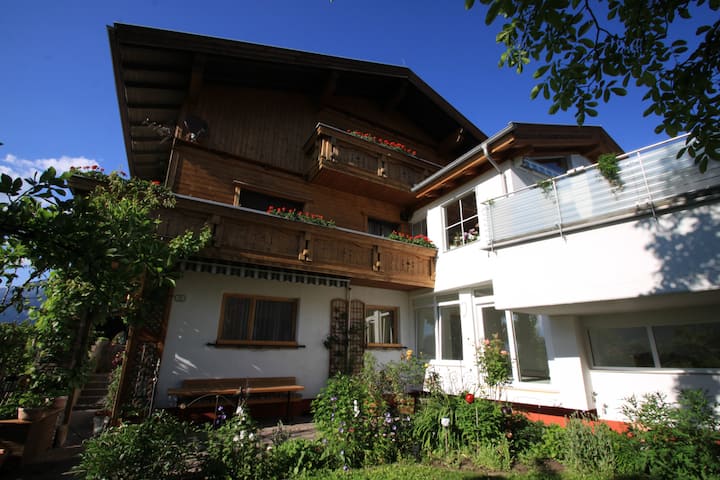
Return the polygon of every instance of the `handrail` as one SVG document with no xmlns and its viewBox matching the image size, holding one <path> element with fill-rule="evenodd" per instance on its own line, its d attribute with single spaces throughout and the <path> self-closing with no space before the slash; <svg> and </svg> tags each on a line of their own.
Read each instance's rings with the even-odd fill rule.
<svg viewBox="0 0 720 480">
<path fill-rule="evenodd" d="M 614 184 L 603 178 L 597 164 L 577 168 L 542 182 L 481 202 L 479 213 L 482 248 L 489 249 L 508 244 L 548 235 L 564 234 L 571 230 L 643 214 L 654 214 L 657 208 L 673 204 L 677 198 L 693 192 L 701 192 L 720 185 L 720 162 L 712 162 L 705 173 L 700 172 L 692 157 L 686 153 L 677 159 L 678 152 L 685 146 L 685 135 L 635 150 L 619 156 L 619 181 Z"/>
</svg>

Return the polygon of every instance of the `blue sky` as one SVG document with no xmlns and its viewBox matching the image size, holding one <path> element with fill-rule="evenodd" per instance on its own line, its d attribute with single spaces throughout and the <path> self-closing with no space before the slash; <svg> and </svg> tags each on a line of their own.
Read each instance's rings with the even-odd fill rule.
<svg viewBox="0 0 720 480">
<path fill-rule="evenodd" d="M 500 26 L 485 27 L 483 9 L 464 10 L 464 0 L 365 0 L 298 0 L 228 1 L 142 0 L 44 1 L 28 0 L 5 2 L 0 17 L 0 131 L 0 172 L 23 175 L 53 165 L 65 170 L 70 166 L 98 164 L 107 170 L 127 170 L 110 57 L 106 26 L 118 22 L 188 32 L 363 60 L 407 66 L 489 136 L 511 122 L 575 123 L 571 112 L 548 115 L 549 102 L 542 99 L 530 100 L 533 67 L 520 76 L 510 69 L 499 69 L 497 64 L 502 48 L 493 41 Z M 603 126 L 624 150 L 632 150 L 665 139 L 652 133 L 659 121 L 657 117 L 642 118 L 641 94 L 633 91 L 627 98 L 617 98 L 599 109 L 599 118 L 589 119 L 588 124 Z"/>
</svg>

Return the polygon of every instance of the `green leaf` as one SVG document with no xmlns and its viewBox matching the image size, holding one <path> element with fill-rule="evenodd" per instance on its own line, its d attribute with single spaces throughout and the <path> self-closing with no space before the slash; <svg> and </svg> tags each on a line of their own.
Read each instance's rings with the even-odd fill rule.
<svg viewBox="0 0 720 480">
<path fill-rule="evenodd" d="M 536 79 L 541 77 L 547 72 L 550 67 L 550 65 L 544 65 L 536 70 L 533 75 L 533 79 L 534 77 Z"/>
<path fill-rule="evenodd" d="M 541 83 L 533 87 L 530 93 L 530 98 L 534 100 L 536 98 L 540 91 L 542 87 Z"/>
</svg>

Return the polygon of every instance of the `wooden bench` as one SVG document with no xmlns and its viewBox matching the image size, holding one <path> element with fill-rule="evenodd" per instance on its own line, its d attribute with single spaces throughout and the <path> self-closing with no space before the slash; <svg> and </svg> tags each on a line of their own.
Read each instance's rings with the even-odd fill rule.
<svg viewBox="0 0 720 480">
<path fill-rule="evenodd" d="M 264 403 L 275 403 L 286 402 L 286 418 L 290 418 L 291 410 L 291 403 L 302 398 L 299 392 L 304 390 L 304 386 L 298 385 L 295 377 L 250 377 L 246 378 L 198 378 L 184 379 L 179 388 L 168 388 L 168 395 L 176 397 L 180 400 L 188 400 L 186 406 L 195 405 L 203 399 L 214 399 L 215 411 L 223 398 L 237 399 L 237 403 L 243 403 L 248 405 Z"/>
</svg>

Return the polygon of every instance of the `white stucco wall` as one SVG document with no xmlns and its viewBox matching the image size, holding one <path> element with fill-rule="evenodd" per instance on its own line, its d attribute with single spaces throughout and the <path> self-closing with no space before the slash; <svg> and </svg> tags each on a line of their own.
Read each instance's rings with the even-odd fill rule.
<svg viewBox="0 0 720 480">
<path fill-rule="evenodd" d="M 428 233 L 439 247 L 435 292 L 439 295 L 458 292 L 461 300 L 463 333 L 466 343 L 465 359 L 461 362 L 433 361 L 433 369 L 443 377 L 444 389 L 453 393 L 471 389 L 478 378 L 473 355 L 478 328 L 475 309 L 470 295 L 474 286 L 493 282 L 495 307 L 500 310 L 527 311 L 543 315 L 547 322 L 547 346 L 551 381 L 547 383 L 515 383 L 504 389 L 503 398 L 509 401 L 582 410 L 596 408 L 601 419 L 623 420 L 620 410 L 627 396 L 662 391 L 674 402 L 678 388 L 704 388 L 720 402 L 720 373 L 710 369 L 687 371 L 664 369 L 594 369 L 591 364 L 582 315 L 601 312 L 631 312 L 636 316 L 637 311 L 697 305 L 720 305 L 720 203 L 708 204 L 664 214 L 656 220 L 652 217 L 601 226 L 486 252 L 473 244 L 445 251 L 443 205 L 474 188 L 480 201 L 502 194 L 503 183 L 495 172 L 489 172 L 475 183 L 438 199 L 427 207 Z M 506 170 L 506 183 L 510 192 L 527 184 L 530 176 Z"/>
<path fill-rule="evenodd" d="M 161 407 L 169 406 L 173 400 L 166 395 L 168 388 L 179 386 L 183 378 L 221 377 L 294 376 L 306 388 L 302 393 L 305 398 L 314 398 L 328 379 L 328 350 L 322 345 L 330 327 L 330 301 L 337 298 L 346 298 L 346 290 L 341 288 L 252 279 L 205 273 L 187 272 L 177 283 L 172 304 L 157 387 L 156 404 Z M 206 344 L 216 342 L 223 293 L 238 293 L 299 299 L 297 325 L 297 343 L 305 347 L 296 349 L 250 348 L 217 348 Z M 398 307 L 401 327 L 400 341 L 412 345 L 414 341 L 407 293 L 363 287 L 352 287 L 350 291 L 351 299 L 359 299 L 367 304 Z M 382 361 L 399 359 L 398 350 L 379 350 L 373 353 Z"/>
<path fill-rule="evenodd" d="M 493 281 L 498 308 L 514 309 L 612 300 L 659 294 L 711 290 L 720 288 L 720 203 L 667 214 L 660 217 L 657 222 L 651 218 L 609 225 L 496 250 L 492 257 Z"/>
<path fill-rule="evenodd" d="M 596 394 L 596 402 L 599 417 L 603 419 L 622 421 L 628 420 L 622 415 L 622 406 L 626 404 L 626 399 L 633 395 L 640 399 L 646 394 L 662 392 L 670 403 L 677 401 L 678 388 L 703 389 L 716 399 L 714 401 L 720 401 L 720 395 L 716 394 L 720 381 L 720 373 L 695 374 L 679 371 L 658 370 L 636 371 L 622 371 L 592 370 L 590 374 L 593 390 Z"/>
</svg>

